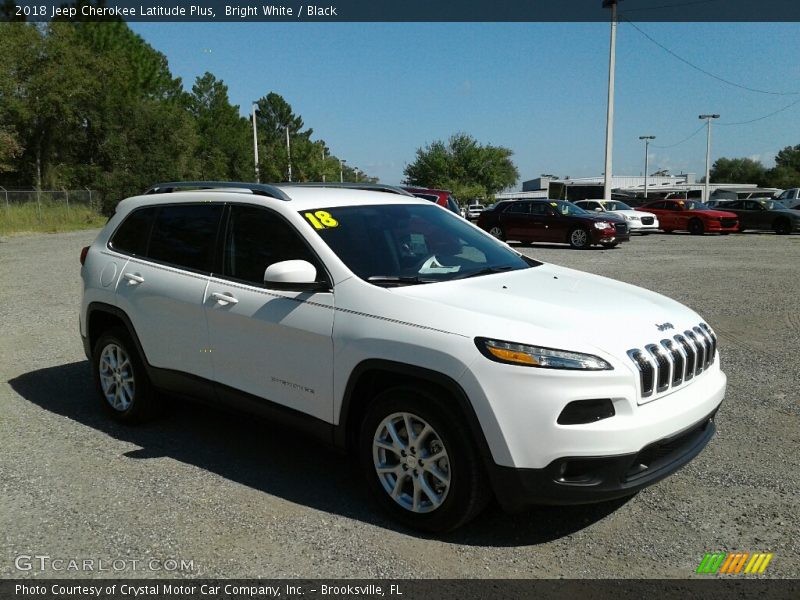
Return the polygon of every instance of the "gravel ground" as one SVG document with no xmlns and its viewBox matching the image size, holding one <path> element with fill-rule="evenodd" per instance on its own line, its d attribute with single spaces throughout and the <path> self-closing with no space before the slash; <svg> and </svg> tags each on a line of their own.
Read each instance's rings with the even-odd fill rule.
<svg viewBox="0 0 800 600">
<path fill-rule="evenodd" d="M 800 424 L 797 388 L 797 361 L 800 356 L 797 266 L 800 262 L 800 236 L 749 234 L 720 237 L 653 234 L 613 250 L 573 251 L 563 247 L 536 246 L 522 251 L 542 260 L 610 276 L 669 295 L 699 311 L 719 333 L 723 368 L 729 376 L 728 395 L 718 417 L 718 434 L 702 454 L 682 471 L 627 500 L 585 507 L 543 508 L 510 517 L 494 506 L 462 530 L 433 540 L 394 526 L 371 504 L 355 471 L 343 456 L 293 433 L 245 417 L 184 405 L 160 421 L 136 429 L 112 424 L 101 414 L 79 338 L 77 317 L 80 295 L 78 252 L 94 238 L 96 231 L 20 236 L 0 241 L 0 577 L 106 576 L 299 577 L 530 578 L 553 577 L 690 578 L 706 550 L 775 552 L 767 577 L 800 577 Z M 16 569 L 14 559 L 21 555 L 46 555 L 54 559 L 92 559 L 95 572 Z M 169 559 L 192 561 L 192 570 L 172 571 Z M 124 566 L 123 572 L 98 571 L 99 562 Z M 162 562 L 160 572 L 145 567 L 150 557 Z"/>
</svg>

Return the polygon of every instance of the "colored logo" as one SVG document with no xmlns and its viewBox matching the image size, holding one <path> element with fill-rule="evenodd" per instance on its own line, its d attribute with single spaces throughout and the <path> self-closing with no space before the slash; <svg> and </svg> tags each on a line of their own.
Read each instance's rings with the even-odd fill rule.
<svg viewBox="0 0 800 600">
<path fill-rule="evenodd" d="M 774 555 L 771 553 L 733 553 L 717 552 L 715 553 L 706 553 L 696 571 L 698 574 L 759 574 L 764 572 Z"/>
</svg>

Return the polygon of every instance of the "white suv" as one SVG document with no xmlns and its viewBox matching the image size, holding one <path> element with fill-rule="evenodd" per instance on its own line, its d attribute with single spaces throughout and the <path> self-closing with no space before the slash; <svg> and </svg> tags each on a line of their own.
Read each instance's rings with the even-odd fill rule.
<svg viewBox="0 0 800 600">
<path fill-rule="evenodd" d="M 700 452 L 715 432 L 713 418 L 725 394 L 726 378 L 719 366 L 714 333 L 693 310 L 656 293 L 601 277 L 530 260 L 444 208 L 400 193 L 291 184 L 269 185 L 198 182 L 158 185 L 144 195 L 124 200 L 92 245 L 82 251 L 83 296 L 79 326 L 102 403 L 114 418 L 132 423 L 157 413 L 160 391 L 220 402 L 287 421 L 355 454 L 378 501 L 404 524 L 430 531 L 452 530 L 476 515 L 493 495 L 509 511 L 540 503 L 587 503 L 629 495 L 677 470 Z M 609 321 L 626 325 L 609 331 Z"/>
</svg>

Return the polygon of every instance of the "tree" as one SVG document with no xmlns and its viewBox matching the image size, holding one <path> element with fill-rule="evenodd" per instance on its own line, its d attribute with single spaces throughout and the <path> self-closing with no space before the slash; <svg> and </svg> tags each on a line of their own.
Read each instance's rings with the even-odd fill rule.
<svg viewBox="0 0 800 600">
<path fill-rule="evenodd" d="M 724 158 L 720 158 L 715 161 L 710 172 L 710 177 L 711 181 L 728 183 L 754 183 L 760 186 L 765 185 L 767 171 L 761 162 L 748 158 L 736 158 L 732 159 Z"/>
<path fill-rule="evenodd" d="M 249 123 L 239 115 L 239 107 L 231 105 L 228 98 L 227 86 L 208 72 L 197 79 L 187 100 L 190 113 L 194 119 L 198 138 L 193 154 L 199 178 L 206 180 L 251 180 L 254 176 L 253 158 L 250 142 Z"/>
<path fill-rule="evenodd" d="M 451 189 L 457 197 L 467 199 L 478 197 L 489 197 L 514 184 L 519 177 L 518 170 L 511 160 L 513 152 L 508 148 L 479 144 L 470 134 L 458 133 L 449 138 L 447 142 L 435 141 L 423 148 L 417 149 L 415 161 L 404 168 L 407 184 L 426 187 Z"/>
<path fill-rule="evenodd" d="M 289 135 L 293 169 L 304 176 L 307 170 L 303 161 L 310 151 L 306 146 L 312 133 L 311 129 L 303 130 L 304 124 L 301 117 L 294 114 L 290 105 L 283 97 L 276 93 L 272 92 L 258 100 L 256 118 L 259 148 L 259 165 L 262 181 L 285 181 L 288 176 L 289 157 L 286 142 L 287 129 Z M 304 180 L 294 175 L 293 180 Z"/>
</svg>

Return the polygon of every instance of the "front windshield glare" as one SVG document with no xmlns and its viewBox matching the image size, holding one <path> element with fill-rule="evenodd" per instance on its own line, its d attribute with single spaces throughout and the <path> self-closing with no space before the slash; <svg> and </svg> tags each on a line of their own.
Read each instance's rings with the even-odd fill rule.
<svg viewBox="0 0 800 600">
<path fill-rule="evenodd" d="M 498 272 L 528 268 L 540 264 L 522 257 L 502 243 L 486 235 L 461 218 L 436 206 L 388 204 L 384 205 L 350 206 L 316 209 L 300 213 L 352 272 L 361 278 L 377 285 L 403 285 L 444 281 Z"/>
<path fill-rule="evenodd" d="M 586 215 L 587 211 L 580 207 L 570 202 L 562 201 L 556 202 L 551 202 L 551 205 L 557 209 L 562 215 L 569 216 L 573 216 Z"/>
<path fill-rule="evenodd" d="M 685 201 L 685 210 L 711 210 L 711 208 L 702 202 L 696 201 Z"/>
</svg>

